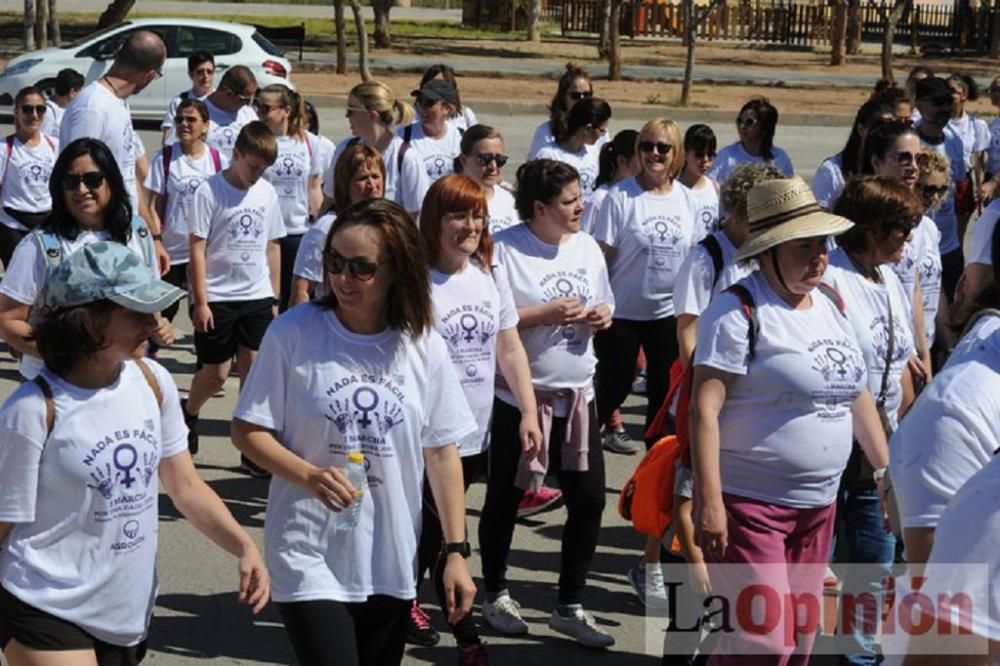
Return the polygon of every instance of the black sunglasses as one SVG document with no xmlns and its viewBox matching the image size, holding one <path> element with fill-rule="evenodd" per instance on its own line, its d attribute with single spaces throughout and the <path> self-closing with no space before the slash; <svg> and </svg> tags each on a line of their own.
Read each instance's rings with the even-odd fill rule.
<svg viewBox="0 0 1000 666">
<path fill-rule="evenodd" d="M 904 231 L 908 234 L 918 227 L 921 221 L 920 216 L 915 218 L 901 219 L 896 221 L 894 225 L 895 227 Z"/>
<path fill-rule="evenodd" d="M 480 166 L 485 167 L 489 166 L 492 162 L 496 162 L 498 168 L 502 168 L 508 161 L 509 157 L 505 155 L 497 153 L 498 154 L 490 153 L 480 153 L 474 157 L 478 159 Z"/>
<path fill-rule="evenodd" d="M 736 120 L 737 127 L 751 128 L 757 125 L 759 121 L 757 118 L 751 117 L 747 117 L 745 118 L 740 118 Z"/>
<path fill-rule="evenodd" d="M 661 155 L 668 155 L 673 149 L 673 145 L 663 142 L 641 141 L 643 142 L 639 142 L 638 147 L 641 152 L 653 152 L 654 150 Z"/>
<path fill-rule="evenodd" d="M 944 197 L 949 190 L 949 185 L 935 186 L 926 184 L 919 186 L 924 197 L 930 198 L 936 196 Z"/>
<path fill-rule="evenodd" d="M 591 98 L 593 95 L 593 91 L 578 92 L 580 91 L 570 91 L 568 94 L 571 99 L 577 101 L 587 98 Z"/>
<path fill-rule="evenodd" d="M 64 190 L 68 191 L 77 190 L 82 182 L 88 190 L 94 190 L 99 188 L 105 181 L 105 174 L 98 171 L 92 171 L 81 174 L 67 174 L 63 176 L 60 182 Z"/>
<path fill-rule="evenodd" d="M 28 115 L 32 115 L 43 116 L 45 113 L 47 108 L 44 104 L 38 105 L 22 104 L 19 108 L 23 114 Z"/>
<path fill-rule="evenodd" d="M 335 251 L 324 251 L 324 269 L 332 275 L 337 275 L 341 274 L 346 270 L 354 278 L 360 281 L 366 282 L 373 279 L 377 270 L 379 263 L 372 262 L 359 259 L 349 259 L 345 258 Z"/>
</svg>

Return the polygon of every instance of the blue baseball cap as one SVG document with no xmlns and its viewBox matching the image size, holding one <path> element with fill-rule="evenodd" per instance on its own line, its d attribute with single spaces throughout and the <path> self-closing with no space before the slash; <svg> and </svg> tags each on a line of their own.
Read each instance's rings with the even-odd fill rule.
<svg viewBox="0 0 1000 666">
<path fill-rule="evenodd" d="M 134 252 L 120 243 L 103 241 L 88 244 L 66 257 L 50 275 L 42 295 L 41 304 L 47 308 L 74 307 L 106 299 L 127 309 L 144 313 L 155 313 L 164 309 L 184 296 L 184 291 L 162 280 L 150 270 Z"/>
</svg>

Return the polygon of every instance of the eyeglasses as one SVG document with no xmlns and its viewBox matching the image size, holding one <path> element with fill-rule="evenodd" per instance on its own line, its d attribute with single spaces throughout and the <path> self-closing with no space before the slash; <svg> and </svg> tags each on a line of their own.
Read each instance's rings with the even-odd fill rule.
<svg viewBox="0 0 1000 666">
<path fill-rule="evenodd" d="M 752 128 L 758 124 L 759 120 L 754 117 L 746 117 L 737 119 L 736 123 L 737 127 L 748 128 L 746 129 Z"/>
<path fill-rule="evenodd" d="M 654 150 L 661 155 L 668 155 L 673 149 L 673 145 L 663 142 L 641 141 L 643 142 L 639 142 L 638 147 L 641 152 L 653 152 Z"/>
<path fill-rule="evenodd" d="M 92 171 L 81 174 L 67 174 L 63 176 L 60 182 L 64 190 L 71 191 L 78 189 L 81 183 L 89 190 L 95 190 L 101 187 L 105 180 L 105 174 L 98 171 Z"/>
<path fill-rule="evenodd" d="M 164 77 L 162 69 L 155 69 L 157 70 L 153 70 L 154 78 L 154 80 Z"/>
<path fill-rule="evenodd" d="M 939 197 L 944 197 L 949 190 L 949 185 L 936 186 L 925 184 L 920 186 L 920 189 L 924 197 L 928 198 Z"/>
<path fill-rule="evenodd" d="M 363 107 L 359 107 L 347 106 L 345 110 L 349 113 L 367 113 L 368 110 Z"/>
<path fill-rule="evenodd" d="M 350 276 L 360 281 L 365 282 L 372 280 L 381 262 L 377 263 L 355 258 L 349 259 L 345 258 L 335 251 L 330 250 L 323 253 L 325 270 L 332 275 L 338 275 L 343 274 L 346 269 Z"/>
<path fill-rule="evenodd" d="M 502 168 L 508 161 L 509 157 L 505 155 L 497 153 L 498 154 L 490 153 L 480 153 L 472 156 L 478 159 L 480 166 L 485 168 L 495 161 L 498 168 Z"/>
<path fill-rule="evenodd" d="M 568 96 L 573 100 L 578 101 L 583 99 L 590 98 L 594 95 L 592 91 L 582 91 L 584 92 L 576 91 L 569 91 Z"/>
<path fill-rule="evenodd" d="M 40 117 L 44 115 L 47 108 L 44 104 L 38 105 L 23 104 L 19 106 L 21 112 L 26 115 L 36 115 Z"/>
</svg>

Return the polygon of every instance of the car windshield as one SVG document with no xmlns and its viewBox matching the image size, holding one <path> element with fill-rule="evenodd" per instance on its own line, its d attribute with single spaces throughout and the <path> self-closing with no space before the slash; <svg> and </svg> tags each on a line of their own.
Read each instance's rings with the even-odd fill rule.
<svg viewBox="0 0 1000 666">
<path fill-rule="evenodd" d="M 101 30 L 91 33 L 84 37 L 68 44 L 62 45 L 62 49 L 73 49 L 78 48 L 91 41 L 97 38 L 119 29 L 126 25 L 130 25 L 131 21 L 125 21 L 105 28 Z"/>
</svg>

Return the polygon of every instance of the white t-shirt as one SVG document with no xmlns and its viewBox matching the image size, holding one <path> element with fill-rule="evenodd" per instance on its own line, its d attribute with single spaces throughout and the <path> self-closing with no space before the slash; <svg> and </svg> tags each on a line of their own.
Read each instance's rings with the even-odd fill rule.
<svg viewBox="0 0 1000 666">
<path fill-rule="evenodd" d="M 574 234 L 567 242 L 556 246 L 546 243 L 533 234 L 527 224 L 520 224 L 503 231 L 495 239 L 495 262 L 504 268 L 516 308 L 521 308 L 547 303 L 562 297 L 578 298 L 586 309 L 605 302 L 614 313 L 615 305 L 603 254 L 593 238 L 583 233 Z M 593 378 L 596 367 L 591 328 L 585 323 L 551 326 L 542 325 L 520 330 L 521 339 L 527 354 L 534 386 L 541 390 L 583 389 L 589 401 L 593 396 Z M 511 392 L 498 388 L 497 397 L 512 405 L 518 406 Z M 555 405 L 557 416 L 566 416 L 570 403 L 566 400 Z"/>
<path fill-rule="evenodd" d="M 49 274 L 49 264 L 43 253 L 36 235 L 32 233 L 28 235 L 19 242 L 15 249 L 0 286 L 0 292 L 19 303 L 33 306 L 45 287 Z M 73 241 L 59 237 L 62 260 L 89 243 L 111 240 L 110 234 L 104 231 L 95 232 L 82 230 Z M 40 372 L 43 366 L 41 359 L 26 354 L 21 357 L 19 370 L 24 379 L 31 380 Z M 133 232 L 127 245 L 141 260 L 145 261 L 141 239 Z M 156 265 L 149 265 L 151 269 L 158 271 Z"/>
<path fill-rule="evenodd" d="M 14 229 L 25 231 L 28 229 L 1 208 L 9 207 L 17 211 L 32 212 L 42 212 L 51 210 L 52 204 L 49 188 L 50 175 L 59 152 L 58 139 L 43 134 L 36 146 L 25 145 L 15 135 L 8 159 L 8 146 L 6 141 L 0 141 L 0 200 L 0 223 Z"/>
<path fill-rule="evenodd" d="M 410 152 L 415 153 L 423 166 L 431 183 L 442 177 L 454 173 L 454 159 L 460 154 L 462 136 L 457 127 L 447 122 L 444 136 L 436 139 L 427 136 L 419 120 L 406 127 L 402 127 L 397 130 L 397 135 L 405 141 L 406 131 L 410 132 Z"/>
<path fill-rule="evenodd" d="M 133 144 L 134 131 L 129 105 L 96 79 L 83 88 L 67 107 L 60 126 L 59 146 L 64 148 L 77 138 L 86 137 L 99 139 L 106 144 L 119 167 L 132 203 L 134 212 L 138 212 L 135 176 L 135 150 Z"/>
<path fill-rule="evenodd" d="M 687 190 L 689 196 L 695 207 L 695 218 L 701 227 L 701 238 L 721 230 L 720 221 L 720 204 L 718 184 L 707 178 L 707 182 L 700 188 L 689 188 L 679 181 L 674 181 Z"/>
<path fill-rule="evenodd" d="M 585 208 L 584 212 L 581 219 L 581 230 L 587 233 L 592 233 L 595 221 L 606 198 L 613 184 L 606 183 L 596 187 L 592 194 L 590 202 Z"/>
<path fill-rule="evenodd" d="M 272 598 L 276 603 L 326 599 L 344 602 L 362 602 L 375 593 L 406 600 L 414 598 L 417 545 L 419 538 L 424 468 L 423 449 L 449 445 L 469 435 L 476 427 L 452 367 L 445 342 L 433 330 L 416 340 L 391 328 L 374 335 L 351 334 L 331 311 L 309 303 L 294 307 L 270 325 L 235 408 L 234 417 L 276 431 L 279 442 L 312 465 L 345 467 L 348 451 L 362 450 L 369 481 L 363 492 L 359 523 L 350 531 L 333 531 L 334 514 L 304 489 L 275 476 L 270 484 L 264 535 L 266 563 L 271 576 Z"/>
<path fill-rule="evenodd" d="M 951 169 L 951 187 L 941 202 L 938 208 L 931 216 L 941 233 L 940 253 L 944 255 L 960 247 L 960 242 L 957 231 L 958 225 L 955 203 L 955 189 L 954 185 L 965 178 L 966 172 L 964 165 L 964 150 L 961 139 L 948 127 L 943 129 L 944 139 L 940 144 L 929 144 L 921 138 L 921 145 L 923 149 L 939 153 L 949 161 Z"/>
<path fill-rule="evenodd" d="M 293 269 L 293 275 L 317 283 L 316 291 L 317 295 L 326 293 L 324 276 L 323 253 L 328 235 L 337 215 L 332 211 L 322 216 L 311 225 L 300 242 Z"/>
<path fill-rule="evenodd" d="M 831 210 L 836 200 L 845 186 L 845 180 L 842 169 L 842 154 L 838 154 L 823 161 L 817 169 L 812 182 L 812 189 L 818 204 L 826 210 Z"/>
<path fill-rule="evenodd" d="M 685 314 L 700 316 L 716 296 L 754 271 L 756 266 L 748 262 L 734 262 L 736 248 L 729 239 L 725 232 L 720 230 L 713 234 L 720 246 L 722 258 L 722 269 L 717 278 L 714 264 L 708 249 L 700 242 L 692 247 L 680 268 L 674 286 L 674 308 L 677 315 Z"/>
<path fill-rule="evenodd" d="M 473 261 L 461 272 L 450 275 L 430 269 L 431 291 L 434 308 L 434 328 L 445 339 L 452 364 L 475 420 L 478 429 L 458 441 L 460 454 L 466 456 L 479 454 L 487 448 L 494 395 L 494 381 L 497 367 L 496 360 L 497 336 L 499 332 L 515 328 L 519 320 L 507 279 L 501 274 L 503 269 L 500 265 L 493 270 L 499 274 L 496 279 Z"/>
<path fill-rule="evenodd" d="M 911 232 L 910 239 L 904 244 L 901 260 L 889 265 L 897 276 L 908 298 L 911 308 L 916 305 L 913 301 L 913 294 L 917 275 L 920 268 L 920 264 L 926 252 L 924 245 L 928 236 L 921 229 L 925 218 L 932 226 L 934 222 L 924 216 L 918 226 Z"/>
<path fill-rule="evenodd" d="M 61 123 L 66 110 L 51 99 L 46 99 L 45 104 L 47 108 L 40 128 L 41 132 L 55 138 L 60 137 Z"/>
<path fill-rule="evenodd" d="M 489 228 L 490 234 L 494 235 L 505 229 L 513 226 L 521 222 L 516 206 L 514 195 L 504 187 L 498 185 L 492 188 L 493 196 L 488 199 Z"/>
<path fill-rule="evenodd" d="M 153 360 L 145 360 L 159 385 L 164 400 L 161 408 L 140 369 L 132 362 L 126 362 L 117 380 L 108 387 L 93 390 L 74 386 L 45 369 L 44 375 L 54 392 L 56 420 L 52 432 L 47 435 L 45 400 L 36 384 L 26 381 L 9 397 L 0 413 L 0 521 L 15 523 L 0 555 L 0 582 L 7 591 L 28 604 L 78 626 L 99 639 L 115 645 L 132 645 L 145 638 L 157 591 L 155 567 L 158 529 L 158 467 L 161 460 L 187 451 L 187 429 L 181 412 L 177 389 L 168 372 Z"/>
<path fill-rule="evenodd" d="M 727 292 L 714 299 L 699 319 L 694 365 L 711 367 L 735 375 L 727 389 L 725 402 L 719 416 L 720 466 L 723 492 L 785 506 L 807 508 L 827 506 L 835 500 L 839 482 L 852 448 L 852 404 L 865 387 L 867 373 L 863 357 L 850 323 L 828 297 L 813 289 L 810 309 L 796 311 L 777 295 L 759 270 L 739 282 L 752 294 L 759 326 L 753 361 L 749 359 L 748 320 L 737 295 Z"/>
<path fill-rule="evenodd" d="M 551 129 L 551 120 L 546 120 L 537 127 L 532 139 L 527 155 L 527 161 L 531 161 L 540 157 L 538 153 L 542 148 L 555 143 L 555 139 L 552 134 Z M 597 142 L 595 147 L 599 150 L 604 144 L 611 140 L 611 130 L 603 134 Z"/>
<path fill-rule="evenodd" d="M 454 126 L 456 129 L 465 130 L 475 125 L 479 122 L 474 111 L 466 105 L 462 105 L 462 109 L 461 112 L 448 118 L 448 123 Z"/>
<path fill-rule="evenodd" d="M 321 170 L 321 174 L 326 174 L 327 171 L 333 169 L 333 161 L 336 150 L 336 146 L 334 142 L 324 135 L 317 135 L 310 132 L 310 136 L 317 140 L 319 145 L 319 158 Z"/>
<path fill-rule="evenodd" d="M 170 130 L 163 145 L 168 145 L 177 141 L 174 125 L 174 121 L 180 104 L 187 99 L 204 101 L 206 97 L 214 91 L 210 91 L 202 96 L 197 96 L 192 89 L 182 94 L 178 94 L 171 99 L 166 110 L 160 126 L 161 130 L 166 129 Z"/>
<path fill-rule="evenodd" d="M 559 161 L 570 165 L 578 171 L 580 178 L 580 184 L 584 205 L 588 207 L 590 206 L 596 180 L 600 170 L 599 159 L 601 144 L 585 145 L 578 152 L 571 152 L 563 148 L 557 143 L 553 142 L 540 149 L 534 159 L 549 159 Z"/>
<path fill-rule="evenodd" d="M 613 186 L 604 201 L 591 232 L 595 239 L 616 249 L 615 257 L 609 262 L 608 272 L 615 297 L 617 318 L 646 321 L 660 319 L 674 315 L 673 293 L 677 273 L 692 246 L 703 237 L 703 226 L 695 219 L 695 205 L 687 189 L 675 183 L 668 195 L 656 195 L 643 190 L 635 178 L 629 178 Z"/>
<path fill-rule="evenodd" d="M 277 296 L 273 291 L 267 257 L 268 243 L 286 235 L 277 196 L 273 186 L 261 177 L 249 190 L 237 189 L 226 180 L 224 171 L 205 180 L 197 189 L 193 197 L 189 227 L 191 235 L 206 239 L 206 277 L 207 297 L 209 302 L 230 301 L 249 301 Z"/>
<path fill-rule="evenodd" d="M 278 148 L 277 160 L 264 171 L 264 178 L 273 185 L 278 195 L 283 220 L 288 235 L 301 235 L 307 231 L 309 220 L 309 182 L 312 176 L 322 176 L 320 146 L 312 135 L 306 132 L 306 141 L 301 141 L 294 137 L 287 135 L 276 137 Z"/>
<path fill-rule="evenodd" d="M 1000 116 L 989 122 L 988 128 L 990 135 L 990 144 L 987 149 L 986 170 L 988 174 L 994 174 L 1000 171 Z"/>
<path fill-rule="evenodd" d="M 992 266 L 991 250 L 992 246 L 992 237 L 1000 215 L 1000 199 L 995 199 L 986 207 L 972 226 L 968 248 L 969 252 L 965 264 L 979 263 Z"/>
<path fill-rule="evenodd" d="M 928 341 L 928 348 L 933 346 L 936 334 L 935 321 L 939 306 L 939 299 L 942 287 L 942 262 L 939 248 L 940 240 L 940 232 L 931 219 L 924 216 L 915 233 L 922 233 L 925 237 L 923 244 L 924 251 L 918 267 L 920 275 L 925 325 Z"/>
<path fill-rule="evenodd" d="M 719 150 L 708 175 L 718 183 L 722 184 L 739 165 L 747 163 L 771 163 L 785 173 L 786 177 L 791 178 L 794 174 L 793 164 L 786 152 L 774 144 L 771 149 L 773 159 L 767 161 L 761 156 L 750 155 L 739 140 Z"/>
<path fill-rule="evenodd" d="M 961 118 L 953 118 L 949 120 L 948 126 L 959 138 L 963 143 L 964 165 L 967 174 L 972 168 L 972 155 L 989 149 L 990 143 L 990 130 L 985 121 L 969 113 L 964 113 Z"/>
<path fill-rule="evenodd" d="M 890 449 L 890 468 L 904 527 L 935 527 L 948 502 L 969 478 L 988 463 L 1000 446 L 1000 317 L 984 316 L 958 344 L 944 367 L 919 397 L 893 437 Z"/>
<path fill-rule="evenodd" d="M 903 399 L 901 379 L 909 358 L 915 353 L 912 329 L 912 312 L 909 299 L 896 274 L 886 265 L 877 268 L 883 282 L 877 284 L 866 279 L 858 273 L 846 252 L 840 247 L 829 254 L 829 265 L 823 279 L 840 293 L 845 302 L 847 318 L 852 325 L 868 371 L 868 386 L 875 400 L 879 399 L 888 351 L 888 327 L 887 298 L 891 304 L 894 336 L 894 348 L 889 368 L 885 410 L 894 429 L 898 421 L 897 413 Z"/>
<path fill-rule="evenodd" d="M 394 135 L 382 156 L 386 171 L 384 186 L 384 198 L 395 202 L 411 213 L 419 211 L 422 205 L 423 199 L 431 183 L 421 163 L 420 159 L 411 147 L 406 149 L 400 161 L 399 153 L 405 143 L 398 135 Z M 325 174 L 323 186 L 326 195 L 333 197 L 333 174 L 336 161 L 348 146 L 358 142 L 357 138 L 350 138 L 342 141 L 337 145 L 336 152 L 330 168 Z"/>
<path fill-rule="evenodd" d="M 210 97 L 206 97 L 203 101 L 208 109 L 210 122 L 206 138 L 206 142 L 217 149 L 221 153 L 231 160 L 236 141 L 243 126 L 253 121 L 258 120 L 258 116 L 251 106 L 243 105 L 235 112 L 224 111 L 211 102 Z"/>
<path fill-rule="evenodd" d="M 164 247 L 169 255 L 172 265 L 188 263 L 190 257 L 189 238 L 189 222 L 191 214 L 191 203 L 194 193 L 204 180 L 217 172 L 210 149 L 206 146 L 201 157 L 196 159 L 184 154 L 181 144 L 173 143 L 171 149 L 169 183 L 164 183 L 164 152 L 161 148 L 154 156 L 144 186 L 149 190 L 162 196 L 166 192 L 166 210 L 161 222 Z M 218 152 L 221 171 L 229 166 L 228 158 Z"/>
</svg>

